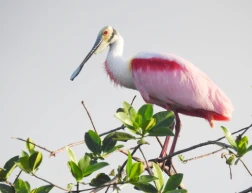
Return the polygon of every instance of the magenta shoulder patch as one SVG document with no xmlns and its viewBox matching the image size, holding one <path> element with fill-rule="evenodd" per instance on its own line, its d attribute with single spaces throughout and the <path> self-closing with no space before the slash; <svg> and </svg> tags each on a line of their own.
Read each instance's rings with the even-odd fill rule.
<svg viewBox="0 0 252 193">
<path fill-rule="evenodd" d="M 184 69 L 182 66 L 175 61 L 174 60 L 170 60 L 161 58 L 157 58 L 153 57 L 154 58 L 136 58 L 131 61 L 132 70 L 139 70 L 141 69 L 143 71 L 149 70 L 154 71 L 169 71 L 180 70 Z"/>
</svg>

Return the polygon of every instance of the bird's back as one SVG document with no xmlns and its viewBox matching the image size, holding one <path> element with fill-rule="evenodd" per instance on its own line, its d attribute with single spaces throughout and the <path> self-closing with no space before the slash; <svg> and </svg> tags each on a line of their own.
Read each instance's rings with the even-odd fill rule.
<svg viewBox="0 0 252 193">
<path fill-rule="evenodd" d="M 184 114 L 205 118 L 211 123 L 211 120 L 227 120 L 231 118 L 231 114 L 233 110 L 233 106 L 230 100 L 220 88 L 204 73 L 191 63 L 173 54 L 165 53 L 160 54 L 156 53 L 142 52 L 137 55 L 131 60 L 132 76 L 135 84 L 146 102 L 153 103 L 165 108 L 169 107 L 172 109 Z"/>
</svg>

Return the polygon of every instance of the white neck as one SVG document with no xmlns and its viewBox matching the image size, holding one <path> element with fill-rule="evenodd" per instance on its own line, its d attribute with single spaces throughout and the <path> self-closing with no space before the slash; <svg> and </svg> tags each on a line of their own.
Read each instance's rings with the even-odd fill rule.
<svg viewBox="0 0 252 193">
<path fill-rule="evenodd" d="M 132 79 L 132 74 L 130 65 L 129 61 L 125 60 L 122 55 L 123 53 L 123 46 L 124 42 L 122 37 L 119 34 L 117 40 L 110 45 L 110 47 L 105 64 L 105 68 L 107 73 L 112 81 L 116 82 L 115 83 L 127 88 L 136 89 Z"/>
</svg>

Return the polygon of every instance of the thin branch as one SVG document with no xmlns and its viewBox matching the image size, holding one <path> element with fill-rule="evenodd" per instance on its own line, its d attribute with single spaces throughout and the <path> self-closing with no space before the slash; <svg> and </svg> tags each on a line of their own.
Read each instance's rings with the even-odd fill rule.
<svg viewBox="0 0 252 193">
<path fill-rule="evenodd" d="M 118 149 L 118 151 L 122 153 L 127 156 L 128 156 L 128 150 L 122 149 Z M 143 162 L 141 159 L 135 156 L 132 156 L 132 159 L 139 162 Z"/>
<path fill-rule="evenodd" d="M 190 147 L 188 148 L 183 149 L 175 152 L 162 158 L 152 160 L 155 161 L 161 162 L 165 160 L 173 157 L 182 153 L 190 151 L 194 149 L 198 149 L 197 148 L 205 146 L 214 144 L 217 145 L 218 145 L 225 148 L 229 148 L 233 149 L 233 147 L 224 143 L 219 142 L 215 141 L 209 141 L 207 142 L 201 143 Z"/>
<path fill-rule="evenodd" d="M 230 178 L 232 181 L 232 173 L 231 166 L 232 165 L 228 164 L 230 173 Z M 227 158 L 225 154 L 222 154 L 222 155 L 226 160 L 226 162 L 228 158 Z"/>
<path fill-rule="evenodd" d="M 138 144 L 132 152 L 131 155 L 133 156 L 138 149 L 139 149 L 142 144 L 139 144 L 139 146 Z M 119 174 L 121 174 L 127 162 L 127 158 L 123 164 L 120 169 Z"/>
<path fill-rule="evenodd" d="M 147 167 L 147 170 L 150 175 L 153 175 L 153 173 L 151 169 L 149 168 L 147 159 L 146 158 L 140 146 L 139 149 L 144 159 L 145 163 Z"/>
<path fill-rule="evenodd" d="M 22 172 L 22 170 L 20 170 L 13 183 L 14 185 L 21 174 Z"/>
<path fill-rule="evenodd" d="M 249 129 L 252 127 L 252 123 L 251 125 L 244 129 L 246 130 L 242 131 L 244 132 L 239 135 L 243 136 L 248 130 Z"/>
<path fill-rule="evenodd" d="M 95 132 L 98 133 L 95 127 L 91 116 L 87 108 L 84 103 L 84 101 L 81 102 L 89 118 Z"/>
<path fill-rule="evenodd" d="M 241 129 L 230 134 L 232 134 L 233 135 L 242 131 L 245 131 L 240 135 L 243 135 L 246 131 L 252 127 L 252 124 L 247 127 Z M 225 136 L 220 138 L 219 138 L 214 141 L 219 141 L 225 138 Z"/>
<path fill-rule="evenodd" d="M 241 161 L 243 165 L 251 176 L 252 176 L 252 173 L 251 172 L 244 162 L 240 159 L 240 161 Z"/>
<path fill-rule="evenodd" d="M 75 142 L 67 145 L 58 149 L 58 150 L 52 152 L 49 156 L 49 157 L 54 156 L 55 157 L 57 153 L 64 151 L 66 146 L 71 147 L 78 146 L 76 145 L 84 144 L 85 143 L 83 139 L 82 141 Z"/>
<path fill-rule="evenodd" d="M 51 156 L 55 156 L 56 154 L 61 152 L 64 151 L 66 146 L 72 147 L 82 144 L 86 143 L 84 142 L 86 141 L 82 140 L 77 142 L 71 143 L 54 151 L 49 155 Z M 103 133 L 99 135 L 100 137 L 113 132 L 124 129 L 126 127 L 123 125 L 119 127 Z"/>
<path fill-rule="evenodd" d="M 76 188 L 77 192 L 78 193 L 79 193 L 79 182 L 77 182 L 77 190 Z"/>
<path fill-rule="evenodd" d="M 21 138 L 16 137 L 12 137 L 12 139 L 16 139 L 24 142 L 27 142 L 34 145 L 39 148 L 44 150 L 50 153 L 51 154 L 53 154 L 53 151 L 51 151 L 46 148 L 41 146 L 29 141 L 25 140 Z"/>
<path fill-rule="evenodd" d="M 97 188 L 98 187 L 94 188 L 91 188 L 83 190 L 83 191 L 92 190 L 90 193 L 94 193 L 98 192 L 108 186 L 115 185 L 124 184 L 126 183 L 121 182 L 117 182 L 120 180 L 118 179 L 120 178 L 116 177 L 114 178 L 110 181 L 101 186 Z M 80 192 L 82 192 L 81 190 Z"/>
<path fill-rule="evenodd" d="M 124 129 L 125 127 L 126 126 L 122 125 L 121 126 L 116 128 L 103 133 L 99 135 L 100 137 L 108 134 L 116 131 Z"/>
<path fill-rule="evenodd" d="M 251 193 L 252 191 L 252 187 L 249 188 L 238 193 Z"/>
<path fill-rule="evenodd" d="M 183 160 L 183 163 L 187 163 L 189 161 L 195 160 L 201 158 L 208 157 L 206 156 L 212 155 L 225 149 L 226 148 L 222 148 L 220 149 L 215 151 L 205 154 L 195 157 L 189 159 Z"/>
<path fill-rule="evenodd" d="M 107 193 L 111 185 L 109 185 L 106 190 L 105 193 Z"/>
<path fill-rule="evenodd" d="M 131 106 L 132 106 L 136 97 L 136 95 L 135 95 L 132 100 L 131 102 Z"/>
<path fill-rule="evenodd" d="M 52 183 L 53 182 L 50 182 L 42 178 L 37 176 L 38 175 L 32 174 L 31 175 L 35 177 L 36 177 L 36 178 L 41 180 L 51 185 L 60 189 L 68 192 L 68 190 L 61 187 Z"/>
</svg>

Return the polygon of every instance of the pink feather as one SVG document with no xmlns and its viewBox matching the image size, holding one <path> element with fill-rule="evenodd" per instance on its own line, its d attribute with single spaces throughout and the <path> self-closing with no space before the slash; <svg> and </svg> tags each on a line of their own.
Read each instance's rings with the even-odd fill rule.
<svg viewBox="0 0 252 193">
<path fill-rule="evenodd" d="M 230 120 L 233 109 L 232 103 L 222 90 L 204 73 L 191 63 L 173 54 L 166 53 L 162 54 L 144 53 L 140 53 L 131 60 L 131 64 L 133 80 L 138 91 L 139 90 L 144 99 L 148 103 L 152 103 L 168 109 L 175 110 L 178 112 L 186 115 L 204 118 L 208 121 L 211 127 L 213 127 L 213 120 Z"/>
</svg>

